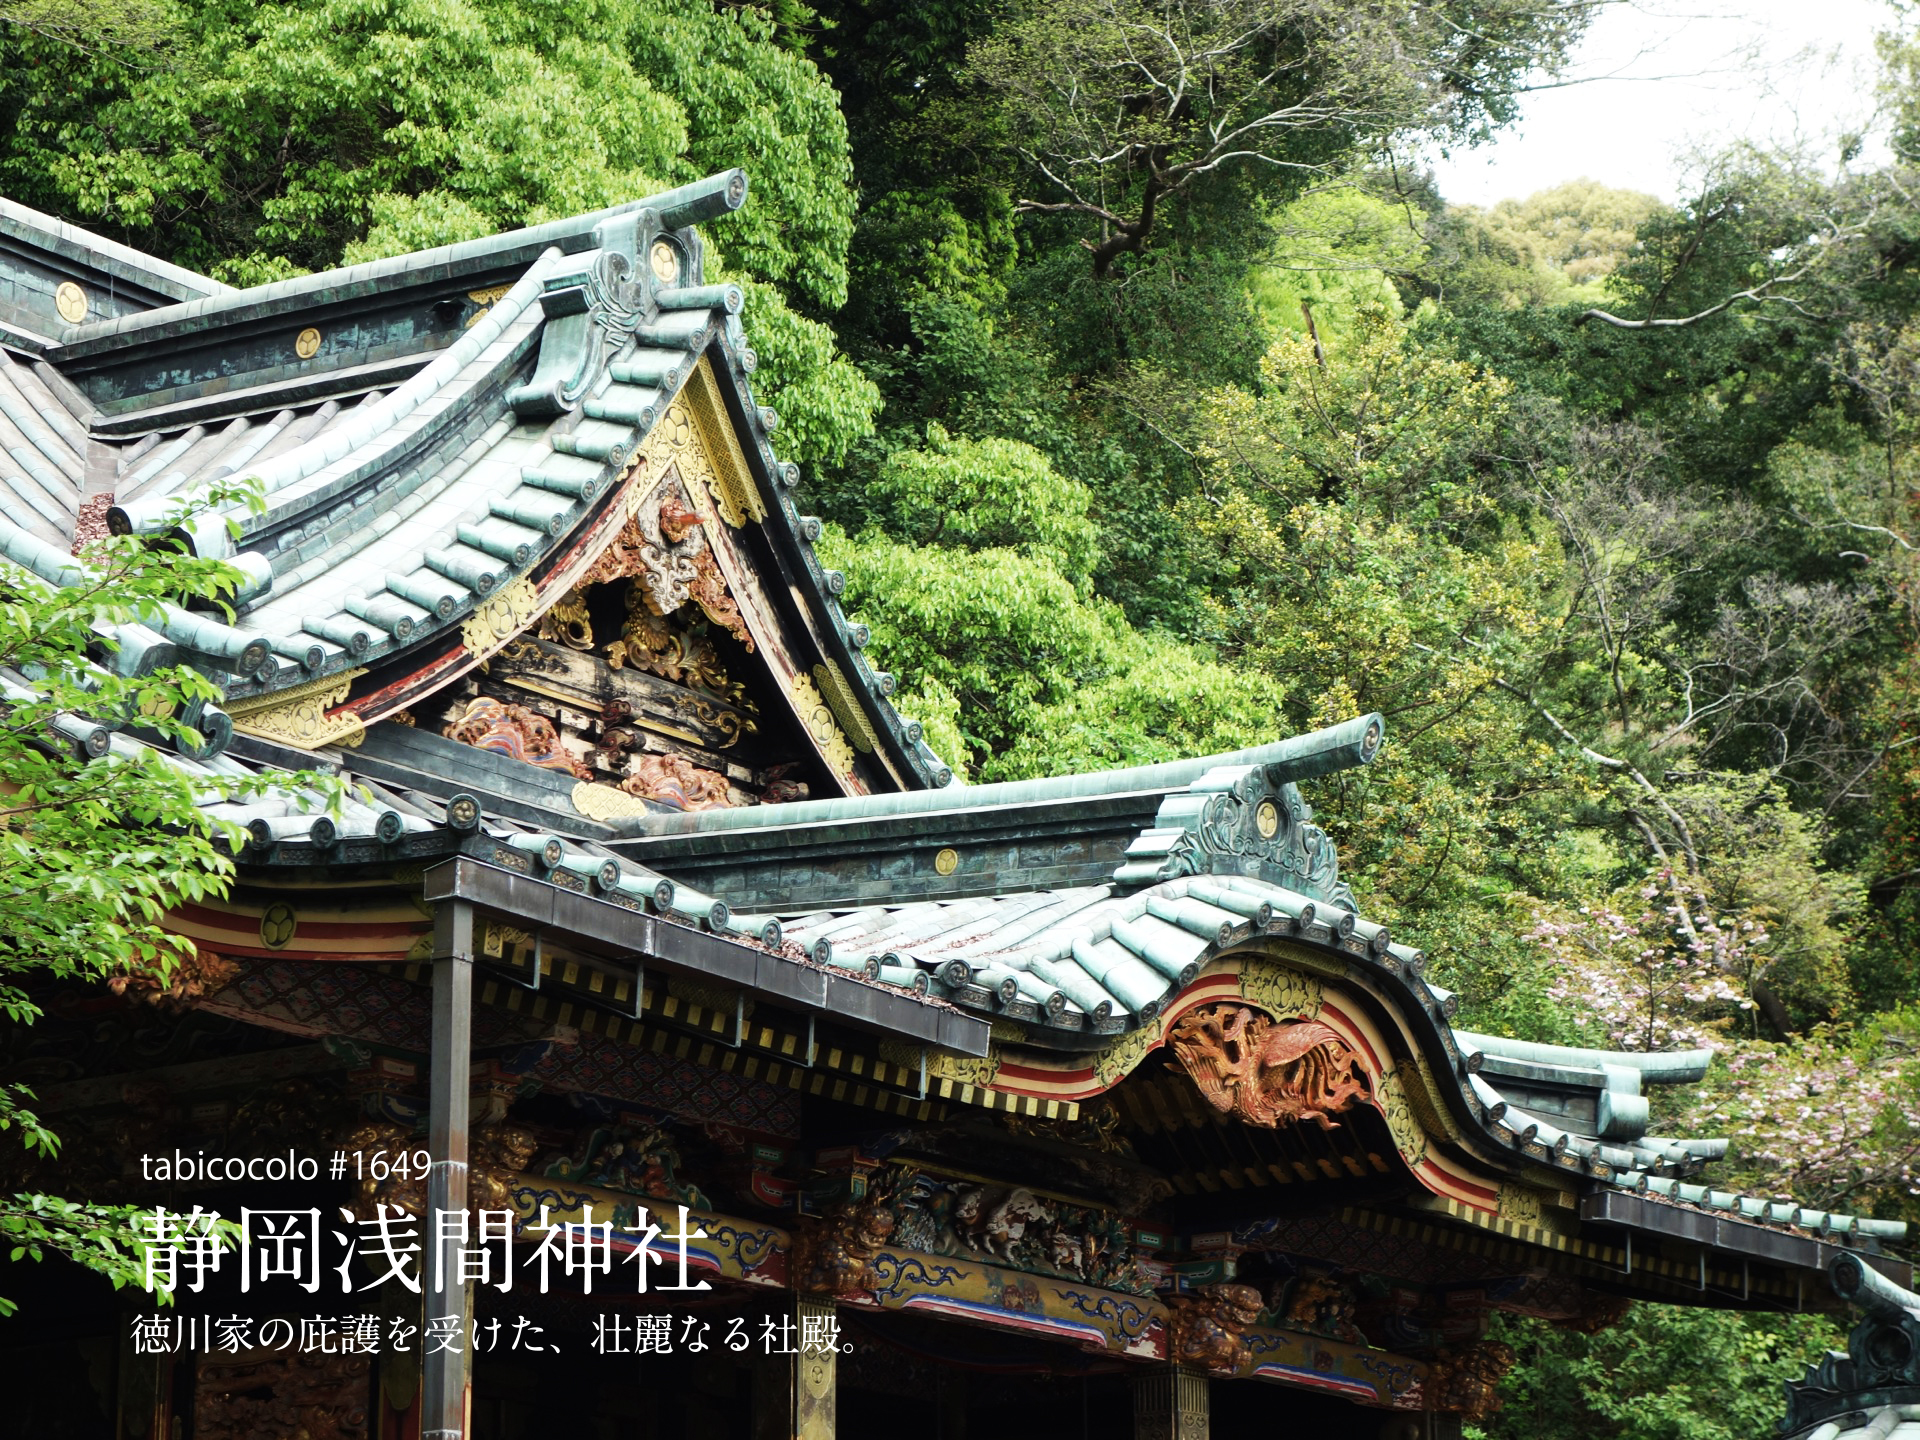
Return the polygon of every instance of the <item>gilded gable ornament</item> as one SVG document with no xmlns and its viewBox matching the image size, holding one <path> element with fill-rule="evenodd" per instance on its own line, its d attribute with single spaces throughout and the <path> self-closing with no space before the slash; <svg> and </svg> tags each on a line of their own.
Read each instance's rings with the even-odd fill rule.
<svg viewBox="0 0 1920 1440">
<path fill-rule="evenodd" d="M 817 686 L 856 750 L 864 754 L 874 751 L 877 740 L 870 722 L 839 666 L 830 659 L 812 669 Z"/>
<path fill-rule="evenodd" d="M 305 750 L 327 745 L 358 746 L 365 733 L 364 721 L 353 711 L 334 717 L 327 712 L 345 701 L 353 681 L 367 673 L 364 669 L 355 669 L 263 695 L 228 701 L 225 707 L 238 731 Z"/>
<path fill-rule="evenodd" d="M 612 785 L 584 781 L 573 786 L 569 798 L 576 811 L 590 819 L 603 823 L 641 817 L 654 813 L 644 800 Z"/>
<path fill-rule="evenodd" d="M 1319 1014 L 1323 1003 L 1324 987 L 1317 978 L 1266 961 L 1248 958 L 1240 975 L 1241 994 L 1248 1000 L 1276 1017 L 1291 1019 L 1315 1019 Z"/>
<path fill-rule="evenodd" d="M 1425 1157 L 1429 1142 L 1428 1136 L 1420 1122 L 1410 1098 L 1405 1075 L 1399 1067 L 1382 1075 L 1376 1088 L 1375 1103 L 1386 1123 L 1398 1153 L 1409 1166 L 1417 1166 Z"/>
<path fill-rule="evenodd" d="M 462 626 L 462 645 L 471 655 L 484 655 L 519 633 L 532 623 L 538 610 L 538 595 L 532 583 L 523 578 L 501 587 L 479 604 Z"/>
<path fill-rule="evenodd" d="M 668 481 L 657 485 L 638 498 L 625 524 L 603 552 L 579 578 L 576 590 L 622 578 L 632 579 L 645 590 L 650 607 L 658 614 L 670 614 L 689 598 L 691 585 L 700 577 L 694 558 L 705 551 L 707 545 L 696 514 L 689 522 L 675 523 L 688 510 L 678 486 Z M 663 529 L 662 512 L 669 518 Z"/>
<path fill-rule="evenodd" d="M 570 607 L 548 636 L 579 649 L 591 649 L 593 639 L 582 592 L 588 587 L 628 578 L 643 598 L 646 610 L 657 616 L 670 616 L 690 600 L 752 652 L 756 648 L 739 606 L 729 592 L 704 531 L 705 520 L 691 505 L 681 482 L 669 478 L 637 497 L 622 528 L 561 603 Z"/>
<path fill-rule="evenodd" d="M 711 495 L 716 512 L 732 528 L 765 519 L 767 513 L 725 411 L 707 359 L 702 356 L 678 399 L 671 403 L 647 437 L 643 449 L 653 474 L 675 465 L 688 486 L 700 485 Z"/>
<path fill-rule="evenodd" d="M 832 769 L 843 777 L 850 777 L 854 774 L 855 760 L 853 748 L 840 728 L 833 711 L 812 679 L 803 673 L 797 673 L 792 677 L 790 693 L 800 719 Z"/>
</svg>

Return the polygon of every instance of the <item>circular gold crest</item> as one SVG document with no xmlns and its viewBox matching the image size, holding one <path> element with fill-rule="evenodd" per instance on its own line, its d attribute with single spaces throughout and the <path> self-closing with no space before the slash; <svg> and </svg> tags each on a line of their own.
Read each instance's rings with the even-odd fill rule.
<svg viewBox="0 0 1920 1440">
<path fill-rule="evenodd" d="M 76 282 L 61 282 L 55 293 L 56 309 L 61 318 L 69 324 L 78 324 L 86 318 L 89 308 L 89 302 L 85 291 Z"/>
<path fill-rule="evenodd" d="M 1258 832 L 1263 839 L 1272 839 L 1279 829 L 1280 819 L 1278 808 L 1272 800 L 1262 800 L 1256 809 L 1255 821 Z"/>
<path fill-rule="evenodd" d="M 680 278 L 680 260 L 676 249 L 669 243 L 663 240 L 656 240 L 649 250 L 649 263 L 652 272 L 657 281 L 663 285 L 676 285 Z"/>
<path fill-rule="evenodd" d="M 956 850 L 950 847 L 941 849 L 935 856 L 934 867 L 939 875 L 944 876 L 952 875 L 956 870 L 959 862 L 959 858 Z"/>
<path fill-rule="evenodd" d="M 303 360 L 313 358 L 320 348 L 322 339 L 321 333 L 317 328 L 309 327 L 302 330 L 295 339 L 295 348 L 297 356 Z"/>
<path fill-rule="evenodd" d="M 293 938 L 297 925 L 297 919 L 292 908 L 284 903 L 275 903 L 266 910 L 261 919 L 260 932 L 262 943 L 271 949 L 284 948 Z"/>
</svg>

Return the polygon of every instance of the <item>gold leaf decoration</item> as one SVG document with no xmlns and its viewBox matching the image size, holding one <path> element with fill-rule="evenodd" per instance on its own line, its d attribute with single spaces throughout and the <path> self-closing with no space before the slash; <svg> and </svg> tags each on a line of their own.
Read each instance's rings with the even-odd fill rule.
<svg viewBox="0 0 1920 1440">
<path fill-rule="evenodd" d="M 983 1057 L 963 1056 L 937 1049 L 927 1051 L 927 1071 L 929 1079 L 951 1080 L 956 1083 L 981 1087 L 991 1086 L 997 1077 L 1002 1062 L 996 1050 Z"/>
<path fill-rule="evenodd" d="M 574 786 L 570 796 L 574 808 L 581 814 L 591 819 L 605 823 L 648 815 L 654 813 L 641 799 L 610 785 L 598 783 L 581 782 Z"/>
<path fill-rule="evenodd" d="M 1155 1021 L 1127 1034 L 1096 1056 L 1093 1065 L 1095 1078 L 1103 1088 L 1109 1087 L 1132 1072 L 1151 1050 L 1162 1042 L 1164 1028 L 1160 1021 Z"/>
<path fill-rule="evenodd" d="M 462 627 L 462 645 L 471 655 L 482 656 L 527 627 L 535 618 L 539 605 L 537 593 L 529 580 L 522 578 L 500 588 L 479 605 Z"/>
<path fill-rule="evenodd" d="M 462 328 L 470 328 L 481 320 L 499 300 L 503 298 L 511 289 L 511 285 L 500 285 L 469 292 L 467 297 L 479 307 L 467 320 Z"/>
<path fill-rule="evenodd" d="M 338 716 L 329 716 L 326 711 L 344 702 L 353 681 L 366 673 L 365 669 L 354 669 L 260 696 L 228 701 L 225 707 L 238 731 L 306 750 L 328 745 L 358 746 L 366 731 L 360 715 L 351 712 Z"/>
<path fill-rule="evenodd" d="M 813 674 L 817 685 L 856 749 L 862 753 L 871 753 L 878 743 L 869 721 L 837 663 L 830 659 L 814 667 Z"/>
<path fill-rule="evenodd" d="M 1402 1069 L 1396 1068 L 1380 1077 L 1375 1087 L 1375 1102 L 1388 1127 L 1398 1152 L 1409 1166 L 1416 1166 L 1424 1159 L 1429 1143 L 1427 1134 L 1420 1124 L 1409 1097 Z"/>
<path fill-rule="evenodd" d="M 840 775 L 850 778 L 854 774 L 855 760 L 853 749 L 838 723 L 833 712 L 811 677 L 797 672 L 791 681 L 791 696 L 799 717 L 830 766 Z"/>
<path fill-rule="evenodd" d="M 736 529 L 747 520 L 764 521 L 767 513 L 749 469 L 736 433 L 728 417 L 709 360 L 703 355 L 690 377 L 685 391 L 693 404 L 693 417 L 703 442 L 708 469 L 706 479 L 723 519 Z"/>
<path fill-rule="evenodd" d="M 917 1076 L 924 1053 L 928 1081 L 944 1079 L 975 1086 L 990 1086 L 997 1076 L 1001 1063 L 998 1046 L 990 1046 L 989 1055 L 982 1057 L 962 1056 L 949 1051 L 890 1040 L 877 1042 L 876 1051 L 879 1058 Z"/>
<path fill-rule="evenodd" d="M 1498 1192 L 1497 1211 L 1500 1219 L 1528 1225 L 1539 1226 L 1542 1222 L 1542 1203 L 1538 1192 L 1528 1187 L 1510 1183 L 1500 1185 Z"/>
<path fill-rule="evenodd" d="M 1280 1019 L 1312 1019 L 1318 1016 L 1322 1007 L 1324 991 L 1320 980 L 1262 959 L 1248 958 L 1240 977 L 1242 997 Z"/>
<path fill-rule="evenodd" d="M 681 478 L 690 487 L 703 487 L 711 496 L 716 512 L 727 525 L 736 529 L 750 521 L 762 521 L 767 513 L 722 402 L 707 359 L 701 357 L 682 392 L 649 433 L 642 448 L 650 475 L 660 475 L 668 465 L 677 465 Z"/>
<path fill-rule="evenodd" d="M 530 933 L 518 927 L 488 919 L 484 924 L 482 947 L 483 953 L 491 957 L 499 958 L 510 954 L 521 945 L 531 945 L 533 938 Z"/>
</svg>

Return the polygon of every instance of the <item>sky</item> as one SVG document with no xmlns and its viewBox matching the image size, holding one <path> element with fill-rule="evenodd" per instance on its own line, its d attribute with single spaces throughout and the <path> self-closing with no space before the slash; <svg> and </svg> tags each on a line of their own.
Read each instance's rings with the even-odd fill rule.
<svg viewBox="0 0 1920 1440">
<path fill-rule="evenodd" d="M 1678 202 L 1687 188 L 1687 153 L 1743 136 L 1809 145 L 1822 161 L 1838 154 L 1831 137 L 1862 124 L 1872 112 L 1873 35 L 1894 17 L 1887 0 L 1624 0 L 1603 9 L 1573 57 L 1569 75 L 1582 83 L 1537 90 L 1524 98 L 1521 121 L 1491 144 L 1433 160 L 1442 195 L 1454 203 L 1488 205 L 1582 177 Z"/>
</svg>

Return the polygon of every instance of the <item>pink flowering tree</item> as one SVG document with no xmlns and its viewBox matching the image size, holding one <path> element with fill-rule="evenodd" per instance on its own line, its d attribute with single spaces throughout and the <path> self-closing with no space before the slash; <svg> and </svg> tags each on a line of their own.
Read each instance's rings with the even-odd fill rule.
<svg viewBox="0 0 1920 1440">
<path fill-rule="evenodd" d="M 1914 1056 L 1915 1034 L 1902 1032 L 1916 1017 L 1899 1013 L 1865 1033 L 1823 1027 L 1787 1046 L 1750 1041 L 1727 1054 L 1720 1083 L 1700 1096 L 1689 1123 L 1702 1134 L 1722 1134 L 1733 1141 L 1733 1160 L 1750 1178 L 1809 1206 L 1891 1215 L 1912 1209 L 1920 1184 L 1920 1065 Z"/>
<path fill-rule="evenodd" d="M 1647 1052 L 1719 1042 L 1732 1017 L 1751 1007 L 1750 986 L 1765 969 L 1768 934 L 1759 920 L 1717 913 L 1694 878 L 1664 867 L 1638 886 L 1575 910 L 1542 908 L 1528 937 L 1556 962 L 1547 993 L 1597 1045 Z"/>
<path fill-rule="evenodd" d="M 1717 1172 L 1717 1183 L 1771 1193 L 1803 1205 L 1893 1215 L 1909 1210 L 1920 1193 L 1920 1014 L 1897 1012 L 1862 1032 L 1822 1025 L 1780 1044 L 1740 1035 L 1738 1019 L 1752 1008 L 1752 989 L 1773 961 L 1769 933 L 1760 919 L 1717 909 L 1694 878 L 1664 867 L 1637 886 L 1576 909 L 1540 909 L 1528 937 L 1554 961 L 1549 994 L 1594 1045 L 1645 1052 L 1707 1045 L 1720 1059 L 1706 1085 L 1662 1098 L 1687 1108 L 1662 1122 L 1684 1132 L 1733 1140 L 1730 1162 Z"/>
</svg>

